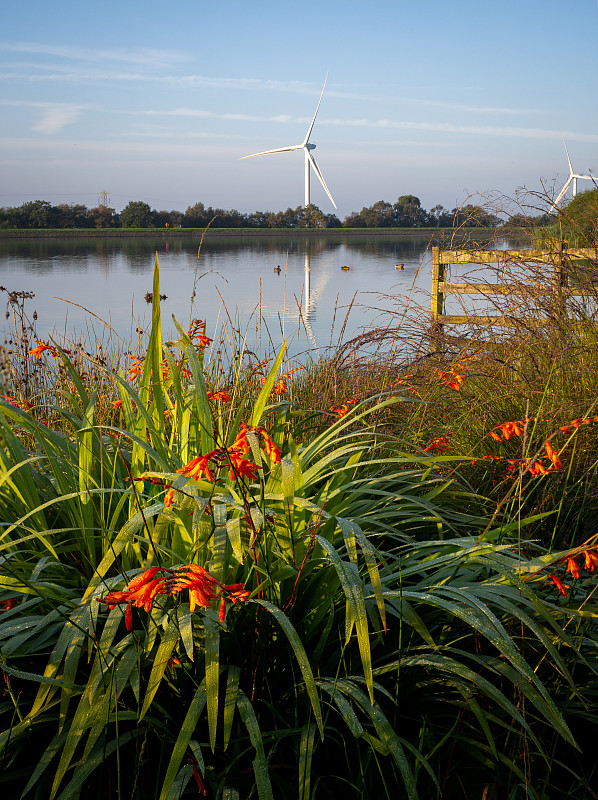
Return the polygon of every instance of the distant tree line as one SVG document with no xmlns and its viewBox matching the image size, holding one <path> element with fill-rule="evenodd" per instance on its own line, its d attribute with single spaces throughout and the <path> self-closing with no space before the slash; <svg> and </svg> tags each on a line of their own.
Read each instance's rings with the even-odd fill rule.
<svg viewBox="0 0 598 800">
<path fill-rule="evenodd" d="M 258 211 L 246 214 L 233 210 L 207 207 L 200 202 L 188 207 L 185 212 L 178 211 L 154 210 L 144 201 L 132 201 L 119 213 L 104 204 L 90 209 L 80 204 L 65 204 L 55 205 L 43 200 L 28 201 L 17 207 L 0 208 L 0 228 L 32 229 L 107 228 L 202 228 L 210 223 L 217 228 L 278 228 L 289 229 L 312 228 L 449 228 L 456 226 L 496 227 L 504 223 L 501 219 L 483 207 L 469 204 L 450 210 L 438 204 L 427 212 L 421 205 L 420 199 L 413 195 L 403 195 L 393 204 L 382 200 L 350 214 L 341 222 L 335 214 L 326 214 L 314 205 L 276 212 Z"/>
</svg>

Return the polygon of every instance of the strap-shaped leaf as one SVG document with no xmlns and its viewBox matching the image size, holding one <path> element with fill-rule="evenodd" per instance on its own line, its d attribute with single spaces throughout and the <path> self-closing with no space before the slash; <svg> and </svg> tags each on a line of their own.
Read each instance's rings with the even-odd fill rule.
<svg viewBox="0 0 598 800">
<path fill-rule="evenodd" d="M 315 741 L 316 727 L 313 723 L 309 723 L 302 727 L 299 752 L 299 759 L 298 782 L 299 780 L 298 792 L 299 800 L 310 800 L 311 796 L 311 768 Z"/>
<path fill-rule="evenodd" d="M 265 600 L 258 599 L 254 599 L 248 602 L 256 603 L 262 606 L 270 612 L 281 626 L 293 650 L 298 663 L 301 670 L 306 689 L 311 702 L 313 712 L 322 738 L 324 737 L 324 732 L 321 708 L 313 673 L 303 644 L 297 632 L 287 616 L 281 609 Z"/>
<path fill-rule="evenodd" d="M 204 619 L 205 633 L 204 641 L 205 651 L 205 673 L 209 735 L 211 750 L 215 752 L 219 695 L 219 685 L 220 663 L 219 653 L 220 639 L 220 626 L 206 615 Z"/>
<path fill-rule="evenodd" d="M 333 545 L 321 536 L 315 536 L 318 542 L 326 552 L 338 575 L 355 623 L 363 671 L 370 698 L 373 702 L 373 681 L 371 655 L 367 616 L 362 582 L 353 564 L 342 560 Z"/>
<path fill-rule="evenodd" d="M 267 761 L 264 750 L 262 736 L 258 721 L 252 705 L 244 692 L 239 691 L 237 697 L 237 705 L 242 720 L 248 732 L 252 744 L 256 752 L 256 756 L 253 762 L 253 766 L 257 789 L 260 800 L 274 800 L 269 774 Z"/>
<path fill-rule="evenodd" d="M 236 666 L 231 665 L 228 670 L 223 719 L 223 748 L 226 752 L 230 739 L 239 688 L 240 668 Z"/>
<path fill-rule="evenodd" d="M 153 664 L 144 700 L 139 719 L 141 721 L 147 712 L 159 687 L 175 647 L 179 639 L 180 635 L 179 630 L 174 620 L 171 620 L 163 634 L 162 639 L 155 656 L 153 660 Z"/>
<path fill-rule="evenodd" d="M 191 701 L 174 745 L 169 763 L 159 796 L 159 800 L 168 800 L 172 786 L 179 771 L 181 763 L 206 703 L 206 692 L 205 681 L 201 682 Z"/>
</svg>

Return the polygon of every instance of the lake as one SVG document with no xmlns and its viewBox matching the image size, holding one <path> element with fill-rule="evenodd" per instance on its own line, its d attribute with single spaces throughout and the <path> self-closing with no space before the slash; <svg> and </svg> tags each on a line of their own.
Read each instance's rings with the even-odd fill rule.
<svg viewBox="0 0 598 800">
<path fill-rule="evenodd" d="M 247 346 L 264 352 L 270 342 L 277 348 L 284 337 L 294 353 L 313 347 L 321 349 L 342 337 L 345 341 L 372 326 L 397 322 L 408 305 L 416 302 L 428 312 L 431 275 L 430 236 L 369 235 L 345 237 L 329 234 L 307 237 L 292 235 L 232 237 L 207 234 L 198 253 L 200 238 L 45 238 L 0 240 L 0 283 L 5 290 L 34 292 L 35 297 L 24 302 L 30 320 L 36 311 L 36 337 L 105 339 L 110 332 L 128 344 L 150 324 L 151 308 L 144 296 L 152 290 L 152 275 L 156 252 L 160 263 L 160 291 L 167 296 L 162 303 L 164 337 L 177 338 L 171 319 L 173 313 L 185 327 L 193 317 L 206 320 L 208 336 L 212 336 L 226 324 L 247 333 Z M 4 333 L 11 330 L 12 318 L 4 321 Z M 510 246 L 503 239 L 495 247 Z M 394 267 L 402 262 L 403 271 Z"/>
</svg>

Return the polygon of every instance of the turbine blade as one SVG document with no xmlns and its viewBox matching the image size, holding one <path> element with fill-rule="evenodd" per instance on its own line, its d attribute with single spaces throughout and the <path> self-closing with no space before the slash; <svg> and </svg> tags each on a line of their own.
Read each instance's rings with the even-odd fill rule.
<svg viewBox="0 0 598 800">
<path fill-rule="evenodd" d="M 310 151 L 306 149 L 307 156 L 321 184 L 333 205 L 336 210 L 337 207 L 327 186 L 325 182 L 322 174 L 315 160 Z"/>
<path fill-rule="evenodd" d="M 557 206 L 559 202 L 566 193 L 573 178 L 573 176 L 570 176 L 566 183 L 564 185 L 560 192 L 556 198 L 553 205 Z"/>
<path fill-rule="evenodd" d="M 328 74 L 327 72 L 323 87 L 318 104 L 317 105 L 316 110 L 310 125 L 308 129 L 307 134 L 302 144 L 303 147 L 308 143 L 317 115 L 322 99 L 327 80 Z"/>
<path fill-rule="evenodd" d="M 296 145 L 264 151 L 242 157 L 239 160 L 270 154 L 278 153 L 283 152 L 288 152 L 296 150 L 302 149 L 303 145 Z"/>
<path fill-rule="evenodd" d="M 572 177 L 578 179 L 596 180 L 595 179 L 595 177 L 590 175 L 573 174 Z"/>
<path fill-rule="evenodd" d="M 568 151 L 565 141 L 563 136 L 563 143 L 565 147 L 566 152 L 569 165 L 570 169 L 570 176 L 573 177 L 573 169 L 570 157 Z"/>
</svg>

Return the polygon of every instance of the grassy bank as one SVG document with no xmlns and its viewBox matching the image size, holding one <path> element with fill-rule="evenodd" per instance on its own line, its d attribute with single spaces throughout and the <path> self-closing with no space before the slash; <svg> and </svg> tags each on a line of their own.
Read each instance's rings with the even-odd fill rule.
<svg viewBox="0 0 598 800">
<path fill-rule="evenodd" d="M 179 325 L 177 342 L 161 342 L 159 268 L 155 266 L 152 334 L 137 354 L 89 352 L 44 341 L 3 355 L 4 396 L 0 404 L 0 647 L 6 690 L 0 709 L 1 780 L 26 798 L 175 798 L 202 795 L 217 798 L 410 798 L 587 798 L 596 779 L 595 759 L 588 744 L 596 733 L 596 528 L 596 335 L 586 307 L 565 317 L 556 306 L 528 307 L 521 326 L 502 338 L 473 330 L 465 342 L 443 339 L 431 355 L 425 325 L 416 317 L 407 333 L 423 337 L 408 364 L 394 357 L 392 347 L 370 352 L 376 333 L 342 346 L 329 358 L 290 369 L 283 350 L 267 362 L 245 351 L 240 333 L 214 343 L 198 320 Z M 530 322 L 541 313 L 552 320 L 539 331 Z"/>
</svg>

